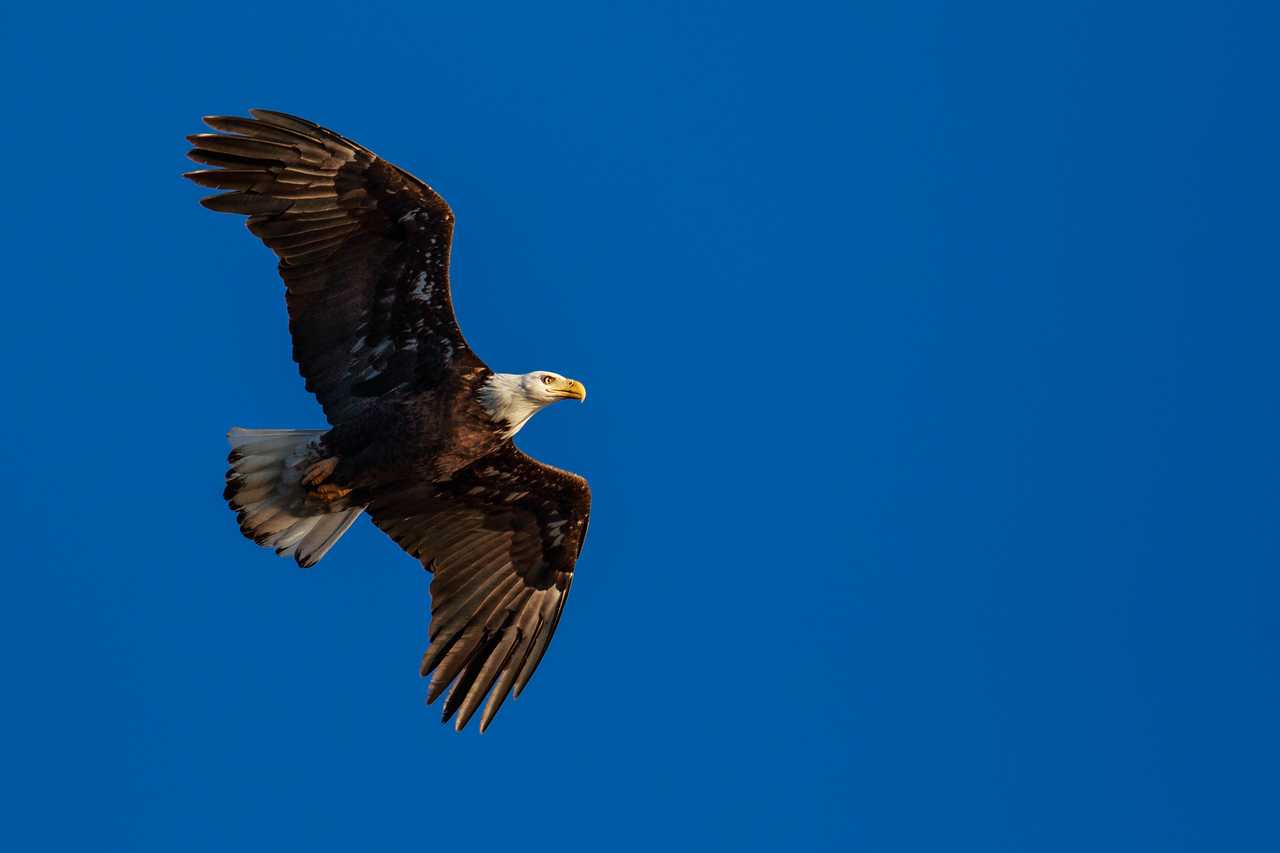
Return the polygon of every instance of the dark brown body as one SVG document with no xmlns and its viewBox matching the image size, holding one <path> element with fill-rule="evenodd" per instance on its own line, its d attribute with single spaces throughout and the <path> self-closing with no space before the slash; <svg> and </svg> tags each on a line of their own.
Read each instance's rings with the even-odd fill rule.
<svg viewBox="0 0 1280 853">
<path fill-rule="evenodd" d="M 475 368 L 463 374 L 455 374 L 437 387 L 410 395 L 381 397 L 360 415 L 331 429 L 323 439 L 325 450 L 340 461 L 330 481 L 353 490 L 355 501 L 367 502 L 388 486 L 399 488 L 407 483 L 428 484 L 446 480 L 458 471 L 498 449 L 505 442 L 499 427 L 478 401 L 477 392 L 492 373 L 486 368 Z"/>
</svg>

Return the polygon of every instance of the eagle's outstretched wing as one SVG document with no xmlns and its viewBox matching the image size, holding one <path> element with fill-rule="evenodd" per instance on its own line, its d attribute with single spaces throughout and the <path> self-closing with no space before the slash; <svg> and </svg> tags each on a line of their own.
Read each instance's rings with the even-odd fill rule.
<svg viewBox="0 0 1280 853">
<path fill-rule="evenodd" d="M 274 111 L 253 109 L 251 118 L 211 116 L 204 121 L 220 133 L 193 134 L 190 159 L 219 168 L 189 172 L 186 176 L 200 185 L 231 191 L 202 200 L 210 210 L 248 214 L 247 227 L 280 257 L 279 271 L 286 284 L 294 355 L 308 388 L 315 394 L 332 424 L 346 420 L 378 396 L 399 388 L 434 386 L 452 369 L 483 366 L 466 345 L 453 313 L 448 274 L 454 216 L 445 201 L 425 183 L 381 159 L 358 144 L 313 123 Z"/>
<path fill-rule="evenodd" d="M 582 477 L 539 463 L 508 442 L 497 451 L 481 459 L 441 483 L 396 486 L 373 498 L 367 510 L 376 524 L 435 575 L 431 584 L 432 614 L 421 674 L 431 676 L 427 702 L 432 702 L 452 683 L 443 711 L 445 721 L 457 713 L 456 728 L 462 729 L 489 693 L 480 724 L 483 731 L 511 692 L 518 696 L 540 662 L 556 628 L 572 581 L 572 572 L 586 534 L 591 491 Z"/>
</svg>

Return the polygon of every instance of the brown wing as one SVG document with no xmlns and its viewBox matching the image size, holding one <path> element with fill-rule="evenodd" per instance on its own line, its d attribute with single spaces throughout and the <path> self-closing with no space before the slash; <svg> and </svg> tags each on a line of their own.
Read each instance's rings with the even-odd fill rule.
<svg viewBox="0 0 1280 853">
<path fill-rule="evenodd" d="M 482 733 L 511 692 L 518 696 L 537 667 L 555 631 L 571 585 L 574 566 L 585 538 L 591 497 L 585 479 L 538 462 L 507 442 L 501 449 L 462 470 L 443 483 L 392 488 L 373 499 L 367 509 L 376 524 L 435 575 L 431 584 L 432 610 L 428 647 L 422 663 L 422 676 L 431 675 L 427 703 L 432 702 L 452 683 L 443 711 L 444 721 L 457 713 L 456 728 L 462 730 L 488 692 L 489 697 L 479 725 Z"/>
<path fill-rule="evenodd" d="M 451 370 L 483 365 L 466 345 L 453 313 L 448 275 L 454 216 L 445 202 L 429 186 L 352 141 L 308 121 L 272 111 L 254 109 L 251 118 L 212 116 L 204 121 L 220 133 L 192 134 L 190 159 L 219 168 L 189 172 L 185 176 L 203 186 L 232 191 L 202 200 L 210 210 L 248 214 L 247 227 L 280 257 L 279 271 L 285 283 L 295 358 L 310 390 L 317 396 L 332 424 L 346 420 L 378 396 L 397 390 L 435 385 Z"/>
</svg>

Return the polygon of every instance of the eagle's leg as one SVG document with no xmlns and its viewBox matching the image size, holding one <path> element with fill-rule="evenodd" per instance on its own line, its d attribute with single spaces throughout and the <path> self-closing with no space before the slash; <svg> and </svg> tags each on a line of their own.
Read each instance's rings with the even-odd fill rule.
<svg viewBox="0 0 1280 853">
<path fill-rule="evenodd" d="M 351 489 L 328 481 L 336 469 L 340 460 L 338 456 L 332 456 L 320 460 L 308 467 L 301 479 L 301 484 L 308 488 L 308 495 L 327 503 L 335 501 L 350 493 Z"/>
<path fill-rule="evenodd" d="M 322 459 L 308 467 L 301 480 L 302 485 L 310 487 L 320 485 L 332 475 L 340 460 L 335 456 Z"/>
<path fill-rule="evenodd" d="M 349 494 L 352 490 L 347 487 L 342 487 L 332 483 L 323 483 L 310 490 L 308 494 L 314 496 L 327 503 L 335 501 Z"/>
</svg>

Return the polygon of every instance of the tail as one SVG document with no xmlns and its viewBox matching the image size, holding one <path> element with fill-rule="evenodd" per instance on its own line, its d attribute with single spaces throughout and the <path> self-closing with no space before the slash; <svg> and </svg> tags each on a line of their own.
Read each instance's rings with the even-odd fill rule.
<svg viewBox="0 0 1280 853">
<path fill-rule="evenodd" d="M 301 479 L 307 467 L 320 457 L 318 442 L 325 430 L 242 429 L 233 427 L 227 435 L 231 445 L 224 497 L 236 514 L 242 533 L 260 545 L 274 549 L 278 555 L 293 555 L 300 566 L 309 567 L 318 562 L 350 527 L 363 510 L 364 506 L 351 506 L 344 500 L 322 505 L 308 501 Z"/>
</svg>

